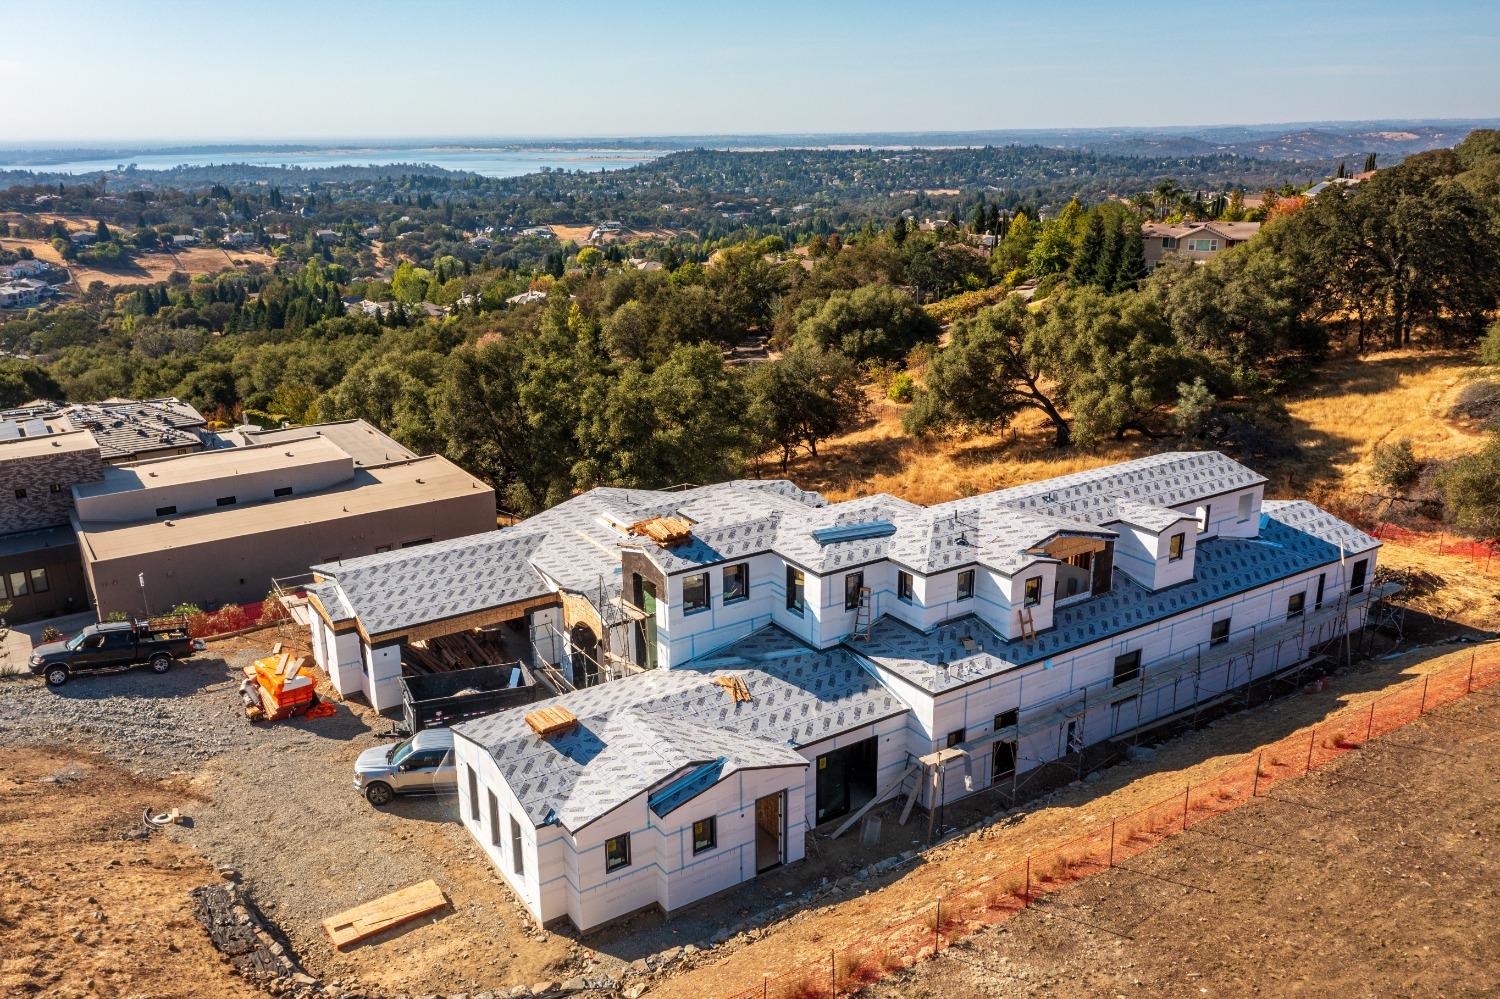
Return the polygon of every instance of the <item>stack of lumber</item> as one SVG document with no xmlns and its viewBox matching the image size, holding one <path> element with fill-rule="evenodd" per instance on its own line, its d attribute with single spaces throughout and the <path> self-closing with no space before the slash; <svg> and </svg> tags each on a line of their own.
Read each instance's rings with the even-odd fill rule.
<svg viewBox="0 0 1500 999">
<path fill-rule="evenodd" d="M 323 920 L 323 925 L 336 949 L 346 947 L 443 907 L 448 903 L 436 881 L 429 880 L 387 895 Z"/>
<path fill-rule="evenodd" d="M 406 644 L 403 653 L 403 663 L 414 673 L 431 674 L 453 670 L 498 664 L 512 659 L 500 637 L 492 633 L 469 631 Z"/>
<path fill-rule="evenodd" d="M 681 516 L 655 516 L 632 524 L 628 530 L 629 534 L 647 537 L 658 545 L 669 547 L 687 542 L 691 537 L 691 522 Z"/>
<path fill-rule="evenodd" d="M 577 718 L 568 709 L 557 706 L 550 706 L 527 713 L 524 717 L 525 722 L 538 736 L 545 737 L 564 733 L 573 729 L 577 724 Z"/>
<path fill-rule="evenodd" d="M 713 682 L 726 690 L 730 695 L 734 703 L 747 702 L 753 699 L 743 679 L 737 676 L 721 676 L 715 678 Z"/>
</svg>

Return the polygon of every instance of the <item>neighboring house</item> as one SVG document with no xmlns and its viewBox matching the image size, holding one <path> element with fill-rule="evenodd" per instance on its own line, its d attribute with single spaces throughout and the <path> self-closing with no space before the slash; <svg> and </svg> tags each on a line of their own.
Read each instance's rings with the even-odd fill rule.
<svg viewBox="0 0 1500 999">
<path fill-rule="evenodd" d="M 9 309 L 23 309 L 35 307 L 40 304 L 43 298 L 52 292 L 51 285 L 27 277 L 0 285 L 0 308 Z"/>
<path fill-rule="evenodd" d="M 468 241 L 470 245 L 478 249 L 485 250 L 493 248 L 495 244 L 493 240 L 486 236 L 480 235 L 476 235 Z"/>
<path fill-rule="evenodd" d="M 414 549 L 314 566 L 312 648 L 338 689 L 386 710 L 398 705 L 405 644 L 477 629 L 509 629 L 553 681 L 581 688 L 544 703 L 575 721 L 540 734 L 515 710 L 456 725 L 462 820 L 535 918 L 589 928 L 649 905 L 669 911 L 800 857 L 806 833 L 902 788 L 928 810 L 1219 698 L 1249 682 L 1307 662 L 1315 647 L 1363 624 L 1370 603 L 1387 591 L 1372 584 L 1379 542 L 1306 502 L 1262 502 L 1266 478 L 1216 452 L 1165 454 L 924 508 L 883 494 L 832 504 L 785 481 L 738 481 L 674 492 L 597 488 L 509 528 Z"/>
<path fill-rule="evenodd" d="M 505 299 L 505 304 L 513 306 L 527 305 L 544 301 L 548 298 L 547 292 L 539 290 L 529 290 Z"/>
<path fill-rule="evenodd" d="M 1376 171 L 1371 170 L 1359 173 L 1349 177 L 1331 177 L 1317 183 L 1303 193 L 1304 197 L 1311 198 L 1331 188 L 1351 188 L 1357 186 L 1375 175 Z"/>
<path fill-rule="evenodd" d="M 340 242 L 342 238 L 337 231 L 329 229 L 317 229 L 314 234 L 317 240 L 326 244 Z"/>
<path fill-rule="evenodd" d="M 53 269 L 52 265 L 46 261 L 33 258 L 19 261 L 15 263 L 0 267 L 0 281 L 8 281 L 23 278 L 34 278 L 49 274 Z"/>
<path fill-rule="evenodd" d="M 171 237 L 171 244 L 174 248 L 189 247 L 199 244 L 199 236 L 192 234 L 176 234 Z"/>
<path fill-rule="evenodd" d="M 1261 224 L 1256 222 L 1211 222 L 1158 223 L 1149 221 L 1142 226 L 1143 253 L 1146 269 L 1151 271 L 1168 255 L 1176 254 L 1198 262 L 1207 261 L 1223 250 L 1236 246 L 1252 238 L 1259 230 Z"/>
<path fill-rule="evenodd" d="M 69 233 L 69 241 L 75 246 L 90 246 L 97 242 L 98 237 L 96 232 L 89 230 L 82 230 Z"/>
<path fill-rule="evenodd" d="M 257 242 L 255 234 L 243 231 L 236 231 L 227 235 L 224 239 L 224 243 L 230 247 L 239 248 L 247 248 L 255 246 Z"/>
</svg>

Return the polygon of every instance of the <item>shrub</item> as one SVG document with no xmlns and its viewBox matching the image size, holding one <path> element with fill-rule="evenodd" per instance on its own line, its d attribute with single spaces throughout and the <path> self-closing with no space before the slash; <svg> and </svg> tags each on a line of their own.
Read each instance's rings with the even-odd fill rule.
<svg viewBox="0 0 1500 999">
<path fill-rule="evenodd" d="M 899 372 L 891 379 L 887 391 L 887 396 L 891 401 L 904 404 L 912 402 L 915 392 L 915 382 L 907 372 Z"/>
<path fill-rule="evenodd" d="M 1393 442 L 1376 444 L 1372 456 L 1372 476 L 1378 484 L 1393 493 L 1400 492 L 1412 485 L 1419 477 L 1422 466 L 1415 456 L 1410 439 L 1403 438 Z"/>
<path fill-rule="evenodd" d="M 1443 494 L 1448 513 L 1458 525 L 1490 536 L 1500 535 L 1500 434 L 1493 437 L 1479 452 L 1455 460 L 1442 469 L 1437 478 L 1438 485 Z"/>
<path fill-rule="evenodd" d="M 116 610 L 108 613 L 105 618 L 106 622 L 119 622 L 128 620 L 127 614 L 123 611 Z"/>
<path fill-rule="evenodd" d="M 1190 383 L 1179 383 L 1177 387 L 1178 397 L 1173 417 L 1176 427 L 1183 436 L 1192 439 L 1203 438 L 1218 401 L 1201 376 Z"/>
<path fill-rule="evenodd" d="M 43 642 L 54 642 L 62 640 L 63 634 L 59 629 L 53 626 L 48 626 L 43 629 L 42 636 Z"/>
<path fill-rule="evenodd" d="M 182 617 L 193 617 L 203 614 L 202 608 L 194 604 L 184 602 L 173 607 L 167 611 L 167 616 Z"/>
</svg>

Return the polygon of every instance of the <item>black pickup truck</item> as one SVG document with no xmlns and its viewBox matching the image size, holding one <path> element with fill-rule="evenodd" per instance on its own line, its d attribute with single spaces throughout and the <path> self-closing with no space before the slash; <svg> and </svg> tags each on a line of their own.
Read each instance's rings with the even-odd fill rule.
<svg viewBox="0 0 1500 999">
<path fill-rule="evenodd" d="M 188 657 L 204 648 L 204 641 L 190 638 L 185 619 L 162 621 L 109 622 L 89 626 L 65 641 L 45 644 L 35 647 L 29 661 L 30 672 L 43 676 L 48 684 L 55 687 L 64 684 L 72 677 L 94 673 L 117 672 L 147 664 L 153 672 L 159 674 L 167 672 L 175 660 Z"/>
</svg>

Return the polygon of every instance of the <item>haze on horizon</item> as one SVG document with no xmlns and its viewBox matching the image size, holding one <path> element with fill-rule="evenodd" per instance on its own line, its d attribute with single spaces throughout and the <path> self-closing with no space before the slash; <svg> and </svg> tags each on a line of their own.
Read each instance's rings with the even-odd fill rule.
<svg viewBox="0 0 1500 999">
<path fill-rule="evenodd" d="M 1385 0 L 1309 4 L 1278 0 L 1146 0 L 1132 5 L 1104 0 L 1060 0 L 1041 9 L 1008 1 L 938 0 L 921 8 L 885 0 L 810 4 L 771 0 L 751 10 L 651 1 L 630 6 L 578 0 L 561 15 L 549 5 L 441 0 L 418 6 L 385 0 L 269 0 L 253 6 L 214 0 L 78 0 L 65 6 L 0 0 L 0 21 L 12 43 L 0 50 L 0 85 L 14 95 L 0 124 L 0 146 L 48 142 L 377 141 L 417 137 L 515 138 L 947 131 L 1500 117 L 1500 4 L 1461 0 L 1416 5 Z"/>
</svg>

